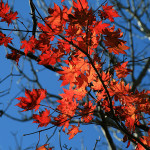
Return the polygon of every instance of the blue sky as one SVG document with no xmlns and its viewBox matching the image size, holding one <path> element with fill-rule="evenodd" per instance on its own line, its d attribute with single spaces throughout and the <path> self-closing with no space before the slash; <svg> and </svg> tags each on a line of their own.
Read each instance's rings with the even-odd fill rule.
<svg viewBox="0 0 150 150">
<path fill-rule="evenodd" d="M 1 123 L 0 132 L 1 133 L 0 140 L 0 150 L 17 150 L 17 144 L 14 135 L 15 133 L 18 141 L 19 145 L 21 144 L 22 150 L 25 150 L 28 146 L 34 149 L 38 141 L 38 134 L 29 135 L 24 137 L 23 138 L 23 134 L 31 133 L 44 128 L 37 128 L 37 124 L 32 124 L 32 120 L 23 123 L 15 121 L 3 115 L 0 119 L 0 125 Z M 62 146 L 66 144 L 68 147 L 72 147 L 72 150 L 85 150 L 85 149 L 89 150 L 93 149 L 96 141 L 100 138 L 100 143 L 99 141 L 98 145 L 104 146 L 99 148 L 107 149 L 107 141 L 103 138 L 103 134 L 100 126 L 95 127 L 94 125 L 85 125 L 81 127 L 82 133 L 80 133 L 71 140 L 67 140 L 69 136 L 61 132 L 61 138 Z M 21 89 L 21 85 L 17 84 L 20 80 L 19 81 L 20 77 L 17 76 L 12 79 L 12 85 L 13 85 L 9 94 L 3 97 L 0 97 L 1 100 L 0 109 L 5 110 L 10 102 L 12 104 L 7 109 L 6 113 L 14 117 L 19 118 L 21 109 L 15 106 L 19 101 L 12 99 Z M 61 83 L 62 82 L 58 81 L 59 78 L 56 73 L 52 72 L 48 70 L 44 70 L 39 73 L 39 78 L 44 88 L 48 90 L 51 93 L 55 94 L 59 94 L 63 92 L 62 87 L 60 87 Z M 9 74 L 11 69 L 12 69 L 12 65 L 11 61 L 6 59 L 5 56 L 6 55 L 5 48 L 1 45 L 0 66 L 1 71 L 0 76 L 1 81 Z M 15 0 L 14 6 L 14 10 L 19 12 L 19 17 L 25 18 L 24 22 L 28 20 L 25 19 L 29 18 L 31 19 L 30 14 L 29 16 L 30 10 L 28 0 Z M 58 132 L 59 128 L 56 133 L 50 141 L 50 146 L 54 146 L 56 150 L 60 149 L 59 142 L 59 136 Z M 55 128 L 47 131 L 42 132 L 39 145 L 43 145 L 46 139 L 46 134 L 50 136 L 53 132 Z M 0 91 L 2 91 L 9 88 L 11 82 L 11 78 L 8 78 L 6 81 L 0 84 Z M 25 63 L 25 67 L 24 71 L 30 76 L 30 71 L 28 68 L 28 64 Z M 14 41 L 14 47 L 19 48 L 20 44 L 16 38 Z M 44 67 L 39 66 L 34 62 L 36 69 L 42 68 Z M 92 0 L 90 0 L 90 5 L 96 6 Z M 23 80 L 22 85 L 27 84 L 27 80 Z M 22 112 L 25 114 L 30 115 L 30 112 Z M 18 94 L 17 97 L 25 95 L 22 92 L 19 96 Z M 7 28 L 3 23 L 0 26 Z M 12 1 L 8 0 L 8 4 L 9 2 L 10 6 Z M 14 73 L 18 73 L 17 72 L 14 67 Z M 24 27 L 20 23 L 20 27 Z M 20 68 L 21 66 L 21 62 L 19 62 Z M 98 7 L 94 7 L 95 10 Z M 122 142 L 120 143 L 117 144 L 123 144 Z M 22 20 L 21 18 L 18 20 Z M 114 141 L 117 142 L 117 140 Z"/>
</svg>

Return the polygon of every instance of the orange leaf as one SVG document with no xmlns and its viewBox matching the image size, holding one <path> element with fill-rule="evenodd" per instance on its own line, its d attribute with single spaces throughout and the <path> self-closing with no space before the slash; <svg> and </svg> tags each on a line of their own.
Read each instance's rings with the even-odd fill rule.
<svg viewBox="0 0 150 150">
<path fill-rule="evenodd" d="M 121 66 L 119 62 L 118 64 L 114 69 L 116 70 L 116 74 L 118 78 L 125 78 L 129 73 L 130 72 L 133 70 L 127 69 L 126 65 L 127 67 L 128 62 L 129 61 L 125 62 L 124 62 Z"/>
<path fill-rule="evenodd" d="M 36 149 L 37 150 L 52 150 L 53 147 L 47 149 L 45 146 L 49 145 L 48 144 L 44 144 L 44 145 Z"/>
<path fill-rule="evenodd" d="M 45 109 L 45 111 L 39 112 L 39 115 L 35 114 L 33 114 L 33 119 L 34 119 L 36 120 L 32 122 L 35 123 L 39 123 L 38 127 L 42 127 L 45 126 L 45 127 L 50 123 L 51 119 L 50 115 L 48 114 L 50 114 L 50 110 Z"/>
<path fill-rule="evenodd" d="M 102 12 L 100 9 L 99 13 L 99 17 L 100 16 L 102 20 L 107 18 L 112 22 L 114 22 L 114 17 L 121 17 L 119 16 L 117 11 L 113 9 L 113 6 L 107 6 L 108 3 L 107 2 L 105 6 L 102 6 L 103 10 Z"/>
<path fill-rule="evenodd" d="M 44 146 L 47 146 L 49 144 L 44 144 L 44 145 L 36 149 L 37 150 L 46 150 L 48 149 Z"/>
<path fill-rule="evenodd" d="M 77 4 L 74 0 L 73 3 L 74 8 L 76 8 L 80 11 L 84 9 L 88 9 L 89 7 L 88 8 L 88 4 L 87 0 L 77 0 Z"/>
<path fill-rule="evenodd" d="M 106 28 L 103 30 L 103 34 L 107 36 L 104 36 L 105 38 L 104 42 L 106 46 L 107 46 L 110 53 L 114 52 L 114 54 L 118 54 L 120 53 L 125 54 L 127 53 L 123 50 L 125 50 L 129 49 L 129 47 L 123 44 L 126 44 L 126 41 L 124 41 L 118 38 L 121 38 L 123 36 L 123 32 L 122 34 L 121 29 L 119 29 L 115 31 L 114 30 L 115 26 L 114 26 L 110 28 Z"/>
<path fill-rule="evenodd" d="M 81 132 L 83 131 L 79 130 L 79 127 L 74 125 L 70 125 L 73 127 L 70 129 L 69 129 L 67 134 L 70 135 L 69 140 L 73 138 L 76 134 Z"/>
<path fill-rule="evenodd" d="M 25 89 L 25 96 L 27 97 L 19 97 L 15 99 L 17 99 L 21 102 L 15 105 L 18 106 L 19 106 L 19 107 L 24 109 L 23 111 L 31 110 L 35 109 L 35 112 L 40 106 L 41 99 L 42 101 L 46 96 L 47 91 L 43 89 L 33 89 L 33 91 L 32 91 Z"/>
<path fill-rule="evenodd" d="M 37 42 L 36 37 L 35 39 L 33 35 L 29 40 L 29 41 L 24 40 L 20 42 L 23 43 L 21 47 L 20 46 L 21 49 L 25 48 L 24 52 L 26 56 L 28 52 L 30 52 L 35 53 L 35 49 Z"/>
<path fill-rule="evenodd" d="M 94 110 L 96 107 L 97 106 L 93 106 L 90 100 L 89 102 L 84 104 L 84 108 L 81 110 L 80 111 L 82 117 L 81 120 L 82 121 L 86 123 L 89 123 L 93 118 L 93 114 Z"/>
<path fill-rule="evenodd" d="M 0 31 L 0 45 L 3 45 L 3 43 L 6 48 L 8 45 L 8 43 L 13 43 L 11 42 L 12 38 L 8 37 L 5 37 L 7 36 Z"/>
</svg>

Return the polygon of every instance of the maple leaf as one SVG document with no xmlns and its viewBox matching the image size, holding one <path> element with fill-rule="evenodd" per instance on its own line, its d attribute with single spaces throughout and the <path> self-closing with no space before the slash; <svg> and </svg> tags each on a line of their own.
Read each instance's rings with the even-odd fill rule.
<svg viewBox="0 0 150 150">
<path fill-rule="evenodd" d="M 81 76 L 76 78 L 77 82 L 76 80 L 77 83 L 75 83 L 77 86 L 77 88 L 81 88 L 85 89 L 88 85 L 88 80 L 87 76 L 81 73 L 80 75 Z"/>
<path fill-rule="evenodd" d="M 3 43 L 6 48 L 8 45 L 8 43 L 13 43 L 11 42 L 12 38 L 8 37 L 5 37 L 7 36 L 0 31 L 0 45 L 3 45 Z"/>
<path fill-rule="evenodd" d="M 46 150 L 48 149 L 44 146 L 47 146 L 49 144 L 45 144 L 40 147 L 35 150 Z"/>
<path fill-rule="evenodd" d="M 71 51 L 71 45 L 67 42 L 61 39 L 58 39 L 58 45 L 59 43 L 58 47 L 63 50 L 66 54 L 69 54 Z M 70 36 L 71 37 L 66 37 L 67 40 L 70 41 L 72 37 Z"/>
<path fill-rule="evenodd" d="M 121 94 L 125 95 L 129 93 L 130 89 L 130 87 L 128 83 L 126 86 L 123 80 L 120 81 L 120 83 L 118 83 L 119 81 L 112 80 L 109 86 L 112 91 L 109 91 L 110 92 L 114 91 L 113 92 L 117 94 L 117 95 L 121 95 Z M 112 94 L 111 96 L 113 96 Z"/>
<path fill-rule="evenodd" d="M 62 86 L 66 85 L 70 83 L 70 87 L 74 86 L 77 82 L 77 80 L 80 80 L 81 84 L 84 83 L 78 78 L 82 74 L 84 74 L 85 71 L 88 67 L 89 66 L 88 61 L 83 59 L 84 58 L 78 58 L 74 57 L 73 56 L 72 61 L 68 62 L 69 67 L 62 67 L 63 71 L 58 71 L 59 74 L 61 74 L 61 76 L 59 80 L 63 80 L 62 84 L 60 85 Z M 87 80 L 85 76 L 85 81 L 84 84 L 85 82 L 86 84 Z M 82 75 L 83 77 L 85 75 Z"/>
<path fill-rule="evenodd" d="M 133 70 L 127 69 L 126 65 L 127 67 L 128 62 L 129 61 L 125 62 L 124 62 L 121 66 L 119 62 L 117 65 L 117 67 L 116 65 L 114 69 L 116 70 L 116 74 L 118 78 L 125 78 L 129 73 L 130 72 Z"/>
<path fill-rule="evenodd" d="M 68 115 L 64 114 L 60 114 L 56 117 L 54 117 L 55 122 L 53 122 L 54 125 L 59 126 L 65 126 L 63 128 L 63 132 L 65 132 L 65 128 L 68 128 L 69 126 L 69 124 L 70 120 L 69 122 L 70 118 L 69 119 Z"/>
<path fill-rule="evenodd" d="M 26 56 L 28 52 L 32 52 L 32 53 L 35 53 L 35 48 L 36 48 L 37 41 L 36 38 L 34 38 L 34 36 L 31 37 L 29 40 L 29 41 L 24 40 L 20 42 L 23 43 L 22 46 L 19 48 L 24 49 L 24 52 Z M 25 49 L 24 48 L 25 48 Z"/>
<path fill-rule="evenodd" d="M 74 91 L 71 89 L 68 90 L 64 89 L 63 88 L 64 92 L 65 93 L 59 95 L 63 98 L 61 100 L 57 100 L 58 104 L 59 103 L 61 104 L 57 106 L 57 109 L 63 114 L 67 115 L 69 117 L 73 117 L 77 108 L 77 106 L 80 104 L 77 104 L 76 100 L 74 98 Z"/>
<path fill-rule="evenodd" d="M 49 42 L 54 40 L 54 36 L 55 38 L 54 34 L 56 34 L 60 33 L 55 30 L 52 30 L 45 22 L 45 27 L 43 24 L 39 23 L 37 25 L 41 31 L 45 32 L 39 35 L 40 41 L 42 41 L 44 43 L 49 41 Z"/>
<path fill-rule="evenodd" d="M 65 114 L 69 117 L 73 117 L 75 115 L 75 111 L 76 111 L 78 105 L 74 99 L 74 101 L 70 99 L 64 99 L 56 101 L 60 103 L 61 104 L 57 106 L 57 108 L 61 113 Z"/>
<path fill-rule="evenodd" d="M 14 12 L 10 11 L 9 13 L 10 7 L 9 8 L 8 3 L 4 4 L 1 0 L 0 5 L 0 17 L 2 17 L 1 22 L 6 21 L 8 23 L 8 27 L 11 22 L 12 24 L 12 20 L 14 20 L 18 18 L 19 17 L 16 17 L 18 13 L 16 12 Z"/>
<path fill-rule="evenodd" d="M 52 50 L 46 51 L 43 55 L 42 53 L 39 57 L 40 61 L 39 60 L 38 64 L 43 65 L 55 65 L 57 61 L 58 62 L 61 62 L 61 59 L 60 59 L 64 54 L 61 50 L 53 48 Z"/>
<path fill-rule="evenodd" d="M 46 146 L 49 144 L 45 144 L 36 149 L 37 150 L 52 150 L 54 148 L 52 147 L 47 149 Z"/>
<path fill-rule="evenodd" d="M 7 14 L 5 14 L 5 15 L 1 20 L 1 22 L 5 21 L 9 24 L 7 25 L 10 26 L 8 25 L 12 23 L 12 20 L 14 20 L 20 17 L 15 17 L 19 14 L 16 12 L 11 12 Z"/>
<path fill-rule="evenodd" d="M 48 11 L 50 14 L 50 16 L 46 18 L 45 18 L 48 22 L 48 24 L 57 25 L 57 26 L 61 26 L 62 17 L 62 13 L 61 9 L 58 5 L 54 3 L 54 8 L 53 9 L 51 8 L 48 9 Z"/>
<path fill-rule="evenodd" d="M 78 47 L 79 47 L 84 51 L 87 53 L 89 53 L 91 55 L 94 51 L 91 46 L 92 46 L 93 41 L 95 43 L 97 43 L 96 45 L 98 46 L 98 44 L 97 42 L 96 39 L 94 39 L 90 37 L 88 38 L 86 35 L 85 37 L 83 33 L 82 36 L 83 37 L 77 37 L 76 40 L 76 45 L 78 45 Z M 79 51 L 78 48 L 77 50 Z"/>
<path fill-rule="evenodd" d="M 62 67 L 63 71 L 58 71 L 59 74 L 63 74 L 62 75 L 59 80 L 63 80 L 62 84 L 60 85 L 63 86 L 64 86 L 70 83 L 72 86 L 73 86 L 76 80 L 76 76 L 77 78 L 80 74 L 80 72 L 76 66 L 71 64 L 70 62 L 69 67 Z"/>
<path fill-rule="evenodd" d="M 9 12 L 10 8 L 8 5 L 8 3 L 4 4 L 1 0 L 0 5 L 0 17 L 2 17 Z"/>
<path fill-rule="evenodd" d="M 93 30 L 95 30 L 96 34 L 102 34 L 104 29 L 110 25 L 111 24 L 103 23 L 101 22 L 103 21 L 98 21 L 93 25 L 95 26 Z"/>
<path fill-rule="evenodd" d="M 84 104 L 84 108 L 81 110 L 80 111 L 82 117 L 81 120 L 82 121 L 86 123 L 89 123 L 93 118 L 93 114 L 94 110 L 96 107 L 97 106 L 93 106 L 90 100 L 89 102 Z"/>
<path fill-rule="evenodd" d="M 106 94 L 105 90 L 100 91 L 102 92 L 97 92 L 96 96 L 97 94 L 97 101 L 95 102 L 98 102 L 105 98 L 106 98 L 107 94 Z"/>
<path fill-rule="evenodd" d="M 148 136 L 144 136 L 140 137 L 141 142 L 149 147 L 150 147 L 150 129 L 148 132 Z M 145 148 L 139 143 L 138 143 L 135 150 L 145 150 Z"/>
<path fill-rule="evenodd" d="M 83 99 L 87 93 L 87 89 L 86 91 L 85 87 L 79 87 L 81 88 L 76 88 L 74 91 L 75 95 L 74 96 L 78 101 Z"/>
<path fill-rule="evenodd" d="M 45 127 L 49 124 L 51 120 L 51 116 L 48 114 L 50 114 L 50 110 L 45 109 L 45 111 L 39 112 L 39 115 L 35 114 L 33 114 L 33 119 L 34 119 L 36 120 L 32 122 L 35 123 L 39 123 L 38 127 L 42 127 L 45 126 Z"/>
<path fill-rule="evenodd" d="M 150 92 L 149 90 L 147 91 L 144 90 L 140 92 L 136 89 L 134 96 L 133 94 L 134 99 L 134 103 L 137 105 L 137 109 L 142 112 L 145 112 L 146 114 L 150 114 L 150 101 L 149 103 L 150 94 L 149 96 Z"/>
<path fill-rule="evenodd" d="M 71 7 L 68 11 L 68 8 L 65 6 L 63 6 L 63 10 L 61 10 L 61 9 L 58 5 L 54 3 L 54 7 L 53 9 L 51 8 L 48 9 L 48 11 L 50 14 L 51 15 L 45 18 L 45 19 L 48 25 L 50 25 L 50 27 L 55 34 L 60 34 L 63 30 L 64 27 L 62 26 L 66 24 L 66 22 L 69 18 L 68 19 L 68 14 L 70 14 L 72 10 L 72 9 Z"/>
<path fill-rule="evenodd" d="M 11 50 L 11 52 L 13 53 L 9 54 L 6 55 L 7 59 L 9 59 L 13 60 L 17 62 L 17 66 L 18 65 L 19 59 L 21 55 L 16 51 L 15 50 Z"/>
<path fill-rule="evenodd" d="M 100 80 L 98 79 L 97 79 L 91 83 L 94 84 L 90 87 L 93 89 L 99 91 L 104 89 L 104 88 Z M 105 85 L 109 84 L 108 83 L 109 80 L 110 82 L 110 75 L 108 71 L 107 75 L 104 71 L 101 73 L 101 77 Z"/>
<path fill-rule="evenodd" d="M 136 107 L 134 105 L 130 104 L 125 106 L 123 107 L 125 108 L 123 108 L 126 115 L 125 116 L 125 124 L 129 129 L 131 132 L 133 130 L 134 132 L 135 128 L 135 123 L 136 123 L 138 119 L 136 113 Z"/>
<path fill-rule="evenodd" d="M 69 24 L 68 28 L 64 31 L 66 31 L 66 35 L 65 33 L 66 36 L 71 36 L 72 39 L 76 36 L 83 34 L 83 31 L 81 26 L 77 24 Z"/>
<path fill-rule="evenodd" d="M 77 0 L 77 4 L 74 0 L 73 2 L 73 6 L 74 12 L 75 13 L 71 14 L 68 15 L 70 24 L 77 24 L 81 26 L 81 28 L 84 26 L 92 25 L 92 24 L 96 19 L 94 14 L 92 10 L 93 9 L 87 10 L 89 9 L 88 2 L 85 0 Z"/>
<path fill-rule="evenodd" d="M 74 125 L 70 125 L 73 127 L 70 129 L 69 129 L 67 134 L 70 135 L 69 140 L 73 138 L 76 134 L 81 132 L 83 131 L 79 130 L 79 127 Z"/>
<path fill-rule="evenodd" d="M 113 9 L 113 6 L 107 6 L 108 3 L 107 2 L 105 6 L 102 6 L 103 10 L 104 11 L 100 10 L 99 12 L 99 16 L 100 16 L 102 20 L 104 19 L 108 19 L 107 18 L 112 22 L 114 22 L 114 17 L 121 17 L 119 16 L 117 11 Z"/>
<path fill-rule="evenodd" d="M 39 57 L 40 61 L 39 60 L 38 64 L 43 65 L 48 65 L 55 64 L 56 63 L 56 59 L 54 64 L 53 62 L 52 64 L 53 60 L 51 60 L 55 58 L 52 57 L 53 51 L 49 50 L 50 51 L 46 51 L 43 55 L 42 53 Z"/>
<path fill-rule="evenodd" d="M 95 71 L 91 65 L 89 63 L 89 69 L 86 73 L 88 79 L 88 83 L 90 83 L 96 80 L 97 80 L 97 75 Z M 96 69 L 99 71 L 101 70 L 101 66 L 102 66 L 100 62 L 98 64 L 95 62 L 94 64 Z M 95 58 L 94 60 L 96 60 Z"/>
<path fill-rule="evenodd" d="M 25 110 L 22 111 L 32 110 L 35 109 L 35 112 L 40 106 L 41 99 L 42 100 L 47 97 L 46 96 L 47 91 L 43 89 L 33 89 L 33 91 L 32 91 L 25 89 L 25 96 L 27 97 L 19 97 L 15 99 L 19 99 L 17 100 L 21 101 L 17 104 L 15 105 Z"/>
<path fill-rule="evenodd" d="M 87 0 L 77 0 L 77 4 L 74 0 L 73 3 L 73 7 L 79 10 L 80 11 L 81 11 L 85 9 L 87 10 L 89 8 Z"/>
<path fill-rule="evenodd" d="M 121 38 L 123 36 L 123 32 L 122 34 L 121 29 L 116 29 L 118 30 L 114 31 L 115 26 L 114 26 L 110 28 L 105 28 L 103 31 L 104 36 L 105 38 L 104 42 L 106 46 L 107 46 L 110 53 L 114 52 L 114 54 L 118 54 L 120 53 L 125 54 L 127 53 L 123 50 L 125 50 L 129 49 L 129 47 L 123 44 L 127 44 L 125 43 L 127 42 L 122 40 L 118 38 Z"/>
</svg>

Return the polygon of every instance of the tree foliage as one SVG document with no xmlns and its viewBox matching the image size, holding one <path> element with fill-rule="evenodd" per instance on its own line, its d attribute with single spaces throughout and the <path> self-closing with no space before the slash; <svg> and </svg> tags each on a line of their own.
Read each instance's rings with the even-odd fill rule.
<svg viewBox="0 0 150 150">
<path fill-rule="evenodd" d="M 48 93 L 46 89 L 38 88 L 30 90 L 25 88 L 25 95 L 20 97 L 15 98 L 20 101 L 17 105 L 24 111 L 28 111 L 33 110 L 33 123 L 37 123 L 39 128 L 40 127 L 51 125 L 49 129 L 53 127 L 60 127 L 68 135 L 69 141 L 81 132 L 80 125 L 83 124 L 91 124 L 100 125 L 104 131 L 111 149 L 115 150 L 116 147 L 108 127 L 112 127 L 120 131 L 123 135 L 123 142 L 127 142 L 127 147 L 129 147 L 131 142 L 133 142 L 135 150 L 150 149 L 150 133 L 149 126 L 150 122 L 149 118 L 150 112 L 150 90 L 142 90 L 134 89 L 129 83 L 125 82 L 126 76 L 134 71 L 127 67 L 129 62 L 124 59 L 118 62 L 115 61 L 116 57 L 123 58 L 122 55 L 126 56 L 129 48 L 123 38 L 123 33 L 120 28 L 116 28 L 114 22 L 114 18 L 117 22 L 117 17 L 121 17 L 114 7 L 106 3 L 103 4 L 94 11 L 89 5 L 87 0 L 82 0 L 72 1 L 72 6 L 69 8 L 64 4 L 65 0 L 61 0 L 61 6 L 54 3 L 54 8 L 48 8 L 48 16 L 42 17 L 35 4 L 30 0 L 32 11 L 33 26 L 32 35 L 26 39 L 22 39 L 20 49 L 18 50 L 13 47 L 13 39 L 10 35 L 6 36 L 3 32 L 0 32 L 0 45 L 3 45 L 12 51 L 5 56 L 9 59 L 14 60 L 19 68 L 20 62 L 19 60 L 23 57 L 33 59 L 40 65 L 42 65 L 46 68 L 58 73 L 61 77 L 58 79 L 62 81 L 61 86 L 66 86 L 63 88 L 63 92 L 57 100 L 57 105 L 53 106 L 47 100 Z M 18 20 L 17 12 L 10 11 L 9 5 L 1 0 L 0 7 L 0 12 L 1 22 L 5 22 L 9 25 L 13 23 L 13 20 Z M 53 149 L 50 145 L 46 144 L 38 148 L 38 143 L 35 150 L 40 150 Z M 145 132 L 147 135 L 136 136 L 134 135 L 138 132 Z M 106 60 L 104 54 L 105 53 L 112 57 Z M 111 59 L 115 59 L 109 66 L 107 65 Z M 99 46 L 103 47 L 99 51 L 97 50 Z M 45 99 L 46 105 L 41 104 Z M 38 36 L 34 33 L 39 32 Z M 42 132 L 42 129 L 37 132 Z"/>
</svg>

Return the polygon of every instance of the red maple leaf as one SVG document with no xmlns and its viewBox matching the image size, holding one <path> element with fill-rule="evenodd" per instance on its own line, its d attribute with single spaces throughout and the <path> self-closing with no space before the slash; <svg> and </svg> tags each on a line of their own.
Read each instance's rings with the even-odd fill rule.
<svg viewBox="0 0 150 150">
<path fill-rule="evenodd" d="M 72 89 L 68 90 L 64 89 L 65 94 L 64 92 L 64 94 L 59 94 L 64 98 L 60 100 L 57 100 L 58 104 L 59 103 L 61 104 L 57 106 L 57 108 L 60 112 L 61 110 L 61 113 L 68 116 L 69 117 L 73 117 L 77 108 L 78 104 L 79 105 L 74 98 L 74 91 Z"/>
<path fill-rule="evenodd" d="M 50 24 L 54 26 L 62 26 L 61 22 L 62 24 L 62 16 L 63 14 L 60 7 L 56 4 L 54 2 L 54 8 L 53 9 L 51 8 L 49 9 L 50 15 L 50 16 L 45 19 L 49 22 L 47 23 Z"/>
<path fill-rule="evenodd" d="M 73 3 L 74 8 L 80 10 L 78 11 L 83 11 L 85 8 L 87 10 L 89 8 L 87 0 L 77 0 L 77 4 L 74 0 Z"/>
<path fill-rule="evenodd" d="M 48 149 L 44 146 L 47 146 L 49 144 L 45 144 L 36 149 L 37 150 L 46 150 Z"/>
<path fill-rule="evenodd" d="M 100 80 L 98 79 L 97 79 L 94 81 L 93 81 L 92 85 L 93 84 L 91 88 L 98 91 L 105 89 L 104 88 Z M 109 71 L 107 74 L 103 71 L 102 70 L 101 77 L 105 85 L 107 85 L 110 80 L 110 76 Z"/>
<path fill-rule="evenodd" d="M 45 144 L 36 149 L 37 150 L 52 150 L 52 147 L 47 149 L 46 146 L 49 144 Z"/>
<path fill-rule="evenodd" d="M 107 95 L 105 91 L 106 90 L 101 90 L 103 91 L 97 92 L 96 96 L 97 94 L 97 101 L 95 102 L 98 102 L 107 97 L 105 96 Z"/>
<path fill-rule="evenodd" d="M 16 12 L 11 12 L 7 14 L 5 14 L 5 15 L 1 20 L 1 22 L 6 21 L 8 23 L 8 27 L 11 22 L 12 24 L 12 20 L 14 20 L 18 18 L 19 17 L 15 17 L 19 14 Z"/>
<path fill-rule="evenodd" d="M 103 31 L 104 36 L 105 38 L 104 42 L 106 46 L 107 46 L 110 53 L 114 52 L 114 54 L 118 54 L 120 53 L 125 54 L 127 53 L 123 50 L 126 50 L 130 48 L 124 44 L 127 44 L 125 43 L 127 42 L 120 39 L 118 38 L 121 38 L 123 36 L 123 32 L 122 34 L 121 29 L 118 29 L 115 31 L 114 32 L 115 26 L 114 26 L 110 28 L 105 28 Z"/>
<path fill-rule="evenodd" d="M 8 43 L 13 43 L 11 42 L 12 38 L 8 37 L 5 37 L 7 36 L 0 31 L 0 45 L 3 45 L 3 43 L 6 48 L 8 45 Z"/>
<path fill-rule="evenodd" d="M 58 71 L 59 74 L 63 74 L 62 75 L 59 80 L 63 80 L 62 84 L 60 85 L 63 86 L 64 86 L 70 83 L 71 85 L 75 85 L 72 83 L 75 83 L 76 79 L 76 76 L 77 78 L 80 74 L 80 72 L 77 67 L 78 66 L 72 65 L 70 62 L 69 67 L 62 67 L 63 71 Z"/>
<path fill-rule="evenodd" d="M 47 91 L 43 89 L 33 89 L 33 91 L 27 90 L 26 88 L 25 92 L 25 96 L 27 97 L 19 97 L 15 99 L 18 99 L 20 102 L 15 106 L 18 106 L 23 109 L 24 109 L 23 111 L 31 110 L 35 109 L 35 112 L 40 106 L 41 99 L 42 101 L 46 96 Z"/>
<path fill-rule="evenodd" d="M 63 129 L 64 133 L 65 132 L 65 128 L 68 128 L 69 127 L 69 123 L 70 117 L 69 119 L 68 115 L 64 114 L 60 114 L 56 117 L 54 117 L 55 122 L 53 122 L 54 125 L 59 126 L 64 126 Z"/>
<path fill-rule="evenodd" d="M 112 96 L 117 95 L 119 97 L 124 96 L 128 94 L 129 94 L 130 89 L 131 89 L 128 83 L 126 86 L 123 80 L 122 79 L 119 84 L 119 81 L 112 80 L 110 83 L 108 90 L 111 97 Z"/>
<path fill-rule="evenodd" d="M 45 27 L 43 24 L 39 23 L 37 25 L 41 31 L 45 32 L 39 35 L 39 39 L 42 40 L 43 43 L 45 43 L 45 41 L 49 41 L 50 43 L 50 40 L 53 41 L 55 37 L 54 34 L 55 36 L 56 32 L 52 32 L 54 31 L 45 23 Z"/>
<path fill-rule="evenodd" d="M 84 104 L 84 106 L 83 110 L 80 110 L 81 116 L 82 116 L 81 121 L 86 122 L 84 123 L 89 123 L 93 118 L 93 112 L 96 107 L 97 106 L 93 106 L 90 100 L 89 102 Z"/>
<path fill-rule="evenodd" d="M 97 33 L 95 34 L 99 34 L 102 33 L 100 34 L 104 33 L 102 32 L 105 28 L 109 26 L 111 24 L 103 23 L 101 22 L 103 21 L 97 21 L 95 24 L 95 26 L 93 30 Z"/>
<path fill-rule="evenodd" d="M 51 116 L 48 114 L 50 114 L 50 110 L 45 109 L 45 111 L 39 112 L 39 115 L 35 114 L 33 114 L 33 119 L 34 119 L 36 120 L 32 122 L 35 123 L 39 123 L 38 127 L 42 127 L 45 126 L 45 127 L 49 124 L 51 120 Z"/>
<path fill-rule="evenodd" d="M 74 0 L 73 2 L 73 6 L 74 12 L 75 13 L 71 14 L 68 15 L 70 24 L 74 24 L 78 25 L 82 28 L 84 26 L 92 25 L 92 23 L 96 20 L 94 15 L 92 9 L 89 9 L 88 3 L 87 0 L 77 0 L 77 4 Z"/>
<path fill-rule="evenodd" d="M 126 115 L 125 116 L 125 124 L 129 129 L 131 132 L 133 130 L 134 132 L 135 128 L 135 124 L 138 119 L 136 113 L 136 107 L 133 105 L 128 105 L 124 107 L 124 111 Z"/>
<path fill-rule="evenodd" d="M 9 8 L 8 3 L 4 4 L 1 0 L 0 5 L 0 17 L 4 17 L 5 15 L 5 14 L 9 13 L 10 7 Z"/>
<path fill-rule="evenodd" d="M 20 55 L 17 51 L 13 50 L 10 51 L 13 53 L 9 54 L 6 55 L 7 59 L 9 59 L 13 60 L 17 62 L 17 66 L 19 61 Z"/>
<path fill-rule="evenodd" d="M 119 16 L 117 11 L 113 9 L 113 6 L 107 6 L 108 3 L 107 2 L 105 6 L 102 6 L 103 10 L 104 11 L 100 10 L 99 12 L 99 16 L 100 16 L 102 20 L 104 19 L 108 19 L 107 18 L 112 22 L 114 22 L 114 17 L 121 17 Z"/>
<path fill-rule="evenodd" d="M 21 49 L 25 48 L 24 51 L 24 52 L 26 56 L 28 52 L 36 53 L 35 52 L 35 50 L 37 42 L 36 37 L 35 39 L 33 35 L 29 40 L 30 41 L 23 40 L 25 41 L 21 41 L 21 43 L 23 43 L 21 47 L 20 46 Z"/>
<path fill-rule="evenodd" d="M 51 8 L 48 9 L 48 11 L 50 14 L 51 15 L 45 18 L 45 19 L 47 22 L 47 24 L 49 24 L 51 30 L 52 28 L 52 32 L 55 32 L 55 34 L 60 34 L 63 30 L 64 29 L 63 25 L 65 25 L 67 20 L 68 20 L 68 14 L 70 14 L 72 10 L 72 9 L 71 7 L 68 11 L 68 8 L 65 6 L 63 6 L 63 10 L 61 10 L 61 9 L 58 5 L 54 3 L 54 7 L 53 9 Z"/>
<path fill-rule="evenodd" d="M 129 61 L 125 62 L 124 62 L 121 66 L 119 62 L 118 64 L 114 69 L 116 70 L 116 74 L 118 78 L 125 78 L 129 73 L 130 72 L 133 70 L 127 69 L 126 65 L 127 67 L 128 62 Z"/>
<path fill-rule="evenodd" d="M 150 129 L 148 132 L 148 136 L 144 136 L 140 137 L 141 142 L 146 145 L 150 147 Z M 145 148 L 139 143 L 138 143 L 135 150 L 145 150 Z"/>
<path fill-rule="evenodd" d="M 62 61 L 61 60 L 60 58 L 65 54 L 58 49 L 53 48 L 52 50 L 46 51 L 45 52 L 45 53 L 40 55 L 39 58 L 40 60 L 38 64 L 43 65 L 55 65 L 57 61 L 58 62 Z"/>
<path fill-rule="evenodd" d="M 70 135 L 69 140 L 73 138 L 76 134 L 81 132 L 83 131 L 79 130 L 79 127 L 74 125 L 70 125 L 73 127 L 70 129 L 69 129 L 67 134 Z"/>
<path fill-rule="evenodd" d="M 10 11 L 9 13 L 10 7 L 9 8 L 8 3 L 4 4 L 1 0 L 0 5 L 0 17 L 2 17 L 1 22 L 6 21 L 8 23 L 8 27 L 11 22 L 12 24 L 12 20 L 14 20 L 18 18 L 19 17 L 16 17 L 18 13 L 16 12 L 14 12 Z"/>
</svg>

